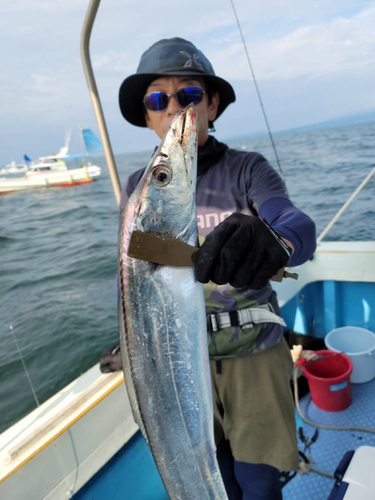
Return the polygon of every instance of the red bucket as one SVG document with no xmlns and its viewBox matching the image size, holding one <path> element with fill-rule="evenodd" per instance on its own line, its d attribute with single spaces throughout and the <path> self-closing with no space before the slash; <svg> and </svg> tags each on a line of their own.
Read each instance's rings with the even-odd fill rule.
<svg viewBox="0 0 375 500">
<path fill-rule="evenodd" d="M 332 412 L 344 410 L 351 404 L 351 394 L 350 375 L 352 371 L 352 363 L 348 356 L 328 350 L 320 350 L 314 352 L 322 356 L 319 360 L 309 362 L 302 366 L 303 373 L 308 381 L 311 397 L 316 406 L 323 410 Z"/>
</svg>

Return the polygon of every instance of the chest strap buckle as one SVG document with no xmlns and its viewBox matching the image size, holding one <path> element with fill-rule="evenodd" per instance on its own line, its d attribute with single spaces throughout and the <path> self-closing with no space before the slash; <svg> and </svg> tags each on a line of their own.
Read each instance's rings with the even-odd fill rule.
<svg viewBox="0 0 375 500">
<path fill-rule="evenodd" d="M 260 306 L 247 308 L 236 311 L 226 312 L 214 314 L 207 314 L 207 327 L 208 331 L 213 332 L 232 326 L 240 326 L 244 328 L 252 328 L 254 324 L 267 323 L 274 323 L 282 326 L 286 326 L 285 321 L 271 310 L 269 304 L 265 304 Z"/>
</svg>

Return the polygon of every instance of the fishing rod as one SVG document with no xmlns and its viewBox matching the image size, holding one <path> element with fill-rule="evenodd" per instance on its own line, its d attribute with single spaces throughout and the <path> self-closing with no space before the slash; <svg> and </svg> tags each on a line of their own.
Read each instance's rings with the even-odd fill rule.
<svg viewBox="0 0 375 500">
<path fill-rule="evenodd" d="M 13 331 L 13 327 L 11 324 L 9 328 L 18 352 L 21 361 L 27 378 L 36 403 L 36 406 L 39 407 L 40 403 L 37 397 L 36 392 L 33 385 L 29 374 L 25 363 L 15 335 Z"/>
<path fill-rule="evenodd" d="M 271 130 L 267 117 L 265 109 L 261 96 L 257 83 L 254 71 L 252 66 L 247 47 L 243 34 L 237 13 L 235 7 L 233 0 L 230 0 L 240 34 L 246 55 L 248 63 L 252 76 L 255 87 L 262 111 L 264 117 L 268 132 L 274 152 L 279 169 L 281 174 L 283 174 L 279 158 L 276 147 Z"/>
<path fill-rule="evenodd" d="M 245 51 L 248 63 L 252 76 L 258 97 L 268 131 L 278 166 L 282 175 L 282 171 L 280 162 L 276 147 L 263 103 L 249 55 L 247 47 L 233 0 L 230 0 Z M 317 239 L 317 244 L 319 244 L 348 207 L 350 204 L 369 181 L 375 173 L 375 165 L 367 176 L 360 184 L 332 219 L 322 232 Z"/>
</svg>

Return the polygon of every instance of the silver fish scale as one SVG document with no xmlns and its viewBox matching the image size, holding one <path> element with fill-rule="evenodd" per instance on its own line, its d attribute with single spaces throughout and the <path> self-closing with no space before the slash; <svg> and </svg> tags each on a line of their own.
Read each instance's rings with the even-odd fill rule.
<svg viewBox="0 0 375 500">
<path fill-rule="evenodd" d="M 203 286 L 195 280 L 194 269 L 161 266 L 128 257 L 126 251 L 130 234 L 133 229 L 151 228 L 152 223 L 164 224 L 170 236 L 178 237 L 189 244 L 197 244 L 197 230 L 194 199 L 191 192 L 184 197 L 182 187 L 192 186 L 190 169 L 196 169 L 196 140 L 194 155 L 182 154 L 181 147 L 175 140 L 168 144 L 168 131 L 159 149 L 168 146 L 168 154 L 173 170 L 173 184 L 167 195 L 179 197 L 169 202 L 164 191 L 155 189 L 149 179 L 157 152 L 128 203 L 123 217 L 119 242 L 119 321 L 125 380 L 134 417 L 147 441 L 170 499 L 193 500 L 223 500 L 227 498 L 216 459 L 216 452 L 213 433 L 213 418 Z M 152 212 L 151 206 L 163 207 L 163 212 L 158 218 L 151 212 L 149 219 L 147 211 Z M 178 120 L 184 118 L 180 115 L 171 126 L 174 139 L 178 134 Z M 180 214 L 168 213 L 168 208 L 181 206 Z M 184 137 L 191 132 L 184 123 Z M 187 153 L 192 144 L 191 139 L 186 148 Z M 158 196 L 164 196 L 162 203 L 158 202 Z M 182 165 L 181 158 L 189 158 Z M 195 134 L 195 120 L 192 130 Z"/>
<path fill-rule="evenodd" d="M 146 292 L 151 300 L 145 300 L 145 289 L 141 276 L 145 269 L 139 270 L 136 261 L 134 267 L 128 268 L 127 280 L 133 282 L 132 291 L 125 300 L 125 309 L 130 312 L 126 316 L 127 345 L 131 375 L 136 387 L 137 403 L 146 436 L 170 498 L 194 499 L 223 499 L 215 491 L 221 480 L 215 461 L 215 448 L 213 443 L 211 399 L 207 398 L 211 391 L 208 367 L 206 360 L 207 339 L 205 329 L 198 327 L 205 318 L 203 291 L 201 287 L 192 287 L 189 294 L 179 294 L 179 282 L 195 281 L 193 271 L 184 269 L 175 269 L 175 280 L 170 286 L 166 286 L 159 268 L 153 270 Z M 168 474 L 161 474 L 164 469 Z"/>
</svg>

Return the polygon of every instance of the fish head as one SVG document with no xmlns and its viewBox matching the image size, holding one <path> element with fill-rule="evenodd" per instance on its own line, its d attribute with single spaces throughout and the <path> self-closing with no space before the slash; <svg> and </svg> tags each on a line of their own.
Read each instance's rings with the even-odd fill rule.
<svg viewBox="0 0 375 500">
<path fill-rule="evenodd" d="M 198 143 L 197 130 L 197 114 L 194 104 L 191 104 L 174 116 L 159 146 L 146 169 L 134 193 L 135 198 L 134 213 L 134 222 L 137 229 L 146 232 L 151 232 L 171 237 L 184 239 L 183 236 L 187 229 L 196 218 L 195 196 L 197 171 L 197 147 Z"/>
</svg>

